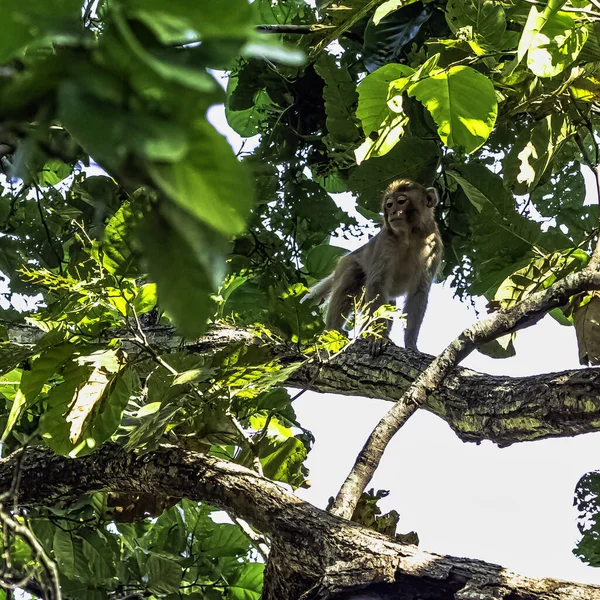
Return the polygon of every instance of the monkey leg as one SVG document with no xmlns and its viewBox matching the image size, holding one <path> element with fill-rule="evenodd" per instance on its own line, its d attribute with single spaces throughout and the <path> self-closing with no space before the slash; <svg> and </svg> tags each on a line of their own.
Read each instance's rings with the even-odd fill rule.
<svg viewBox="0 0 600 600">
<path fill-rule="evenodd" d="M 427 306 L 429 290 L 432 282 L 422 282 L 414 293 L 407 295 L 404 309 L 406 314 L 407 321 L 405 333 L 405 348 L 417 350 L 417 340 Z"/>
</svg>

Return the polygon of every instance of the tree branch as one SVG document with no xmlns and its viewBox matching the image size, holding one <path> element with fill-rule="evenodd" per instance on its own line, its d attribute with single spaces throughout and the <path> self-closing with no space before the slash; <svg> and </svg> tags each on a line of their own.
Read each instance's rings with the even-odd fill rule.
<svg viewBox="0 0 600 600">
<path fill-rule="evenodd" d="M 372 478 L 387 446 L 393 437 L 417 409 L 424 405 L 428 396 L 438 388 L 443 380 L 458 364 L 479 345 L 511 332 L 533 325 L 553 308 L 566 304 L 572 295 L 591 289 L 600 289 L 600 274 L 586 269 L 580 272 L 569 275 L 545 290 L 531 295 L 515 306 L 476 323 L 462 332 L 426 369 L 402 397 L 379 422 L 372 432 L 358 456 L 352 469 L 334 500 L 331 510 L 333 514 L 349 519 L 353 513 L 360 496 Z"/>
<path fill-rule="evenodd" d="M 482 598 L 496 600 L 600 600 L 600 587 L 545 579 L 531 579 L 513 574 L 498 566 L 480 561 L 439 555 L 422 551 L 415 546 L 396 543 L 391 539 L 353 523 L 327 514 L 286 491 L 283 487 L 241 466 L 212 457 L 171 448 L 140 455 L 131 454 L 115 444 L 105 444 L 96 453 L 77 459 L 61 457 L 44 448 L 29 448 L 22 465 L 23 475 L 19 499 L 21 505 L 48 505 L 54 502 L 73 500 L 83 493 L 102 491 L 124 492 L 183 497 L 219 506 L 272 537 L 273 547 L 267 567 L 263 600 L 298 600 L 302 598 L 324 599 L 340 593 L 369 588 L 379 592 L 396 593 L 407 600 L 419 598 Z M 10 488 L 15 458 L 0 460 L 0 493 Z"/>
<path fill-rule="evenodd" d="M 453 369 L 436 391 L 428 396 L 423 408 L 445 420 L 462 441 L 477 443 L 488 439 L 502 447 L 519 442 L 558 437 L 570 437 L 600 430 L 600 380 L 600 368 L 578 369 L 525 377 L 494 376 L 459 367 Z M 332 361 L 321 364 L 310 361 L 290 375 L 285 383 L 291 387 L 350 396 L 360 396 L 396 402 L 433 360 L 433 356 L 409 350 L 390 344 L 378 359 L 371 359 L 365 342 L 358 341 Z M 211 354 L 235 344 L 267 346 L 268 342 L 246 330 L 221 328 L 212 331 L 200 340 L 185 344 L 186 351 L 201 354 Z M 6 350 L 14 359 L 15 365 L 33 352 L 33 345 L 44 333 L 35 327 L 5 323 L 11 342 Z M 149 341 L 164 353 L 181 350 L 182 341 L 169 326 L 146 328 Z M 303 359 L 295 347 L 271 344 L 271 353 L 285 364 Z M 125 349 L 132 357 L 140 350 L 131 344 Z"/>
</svg>

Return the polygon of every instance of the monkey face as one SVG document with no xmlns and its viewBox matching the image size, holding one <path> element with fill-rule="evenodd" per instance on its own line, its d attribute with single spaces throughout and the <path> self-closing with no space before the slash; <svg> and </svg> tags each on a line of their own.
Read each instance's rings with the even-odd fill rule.
<svg viewBox="0 0 600 600">
<path fill-rule="evenodd" d="M 395 233 L 409 230 L 415 227 L 419 228 L 433 221 L 433 208 L 437 202 L 437 195 L 433 188 L 426 188 L 410 180 L 395 180 L 387 189 L 383 197 L 383 209 L 385 225 Z"/>
<path fill-rule="evenodd" d="M 394 231 L 404 229 L 409 217 L 414 210 L 412 204 L 408 195 L 404 193 L 399 193 L 386 198 L 384 204 L 384 218 L 388 226 Z"/>
</svg>

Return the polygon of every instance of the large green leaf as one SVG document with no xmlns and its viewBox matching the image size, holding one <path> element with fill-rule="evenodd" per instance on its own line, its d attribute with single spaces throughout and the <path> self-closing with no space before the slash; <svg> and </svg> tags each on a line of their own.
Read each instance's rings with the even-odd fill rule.
<svg viewBox="0 0 600 600">
<path fill-rule="evenodd" d="M 212 245 L 215 237 L 213 232 L 188 218 L 187 226 L 194 227 L 195 237 L 192 244 L 183 234 L 188 230 L 182 230 L 186 223 L 182 221 L 180 229 L 175 228 L 169 220 L 155 210 L 148 214 L 139 230 L 144 255 L 147 260 L 150 275 L 158 287 L 159 304 L 173 317 L 180 334 L 192 337 L 200 336 L 205 330 L 208 318 L 215 306 L 210 296 L 216 289 L 213 280 L 215 273 L 223 273 L 225 257 L 219 250 L 219 244 L 216 248 Z M 175 206 L 166 206 L 165 210 L 167 214 L 171 211 L 175 214 L 179 209 Z M 213 258 L 212 265 L 208 263 L 207 258 Z"/>
<path fill-rule="evenodd" d="M 456 66 L 446 70 L 440 70 L 410 86 L 408 90 L 409 96 L 415 97 L 427 108 L 437 125 L 440 137 L 447 146 L 460 149 L 467 153 L 471 153 L 485 143 L 495 124 L 498 109 L 496 96 L 493 84 L 487 77 L 474 69 L 464 66 Z"/>
<path fill-rule="evenodd" d="M 374 16 L 368 23 L 364 33 L 363 61 L 368 72 L 372 72 L 384 65 L 389 63 L 398 62 L 406 45 L 416 37 L 424 23 L 428 21 L 432 14 L 431 8 L 420 3 L 405 2 L 403 7 L 384 16 L 380 13 Z M 377 23 L 374 21 L 377 16 Z"/>
<path fill-rule="evenodd" d="M 533 31 L 531 36 L 526 28 L 523 34 L 523 39 L 527 36 L 528 41 L 527 56 L 527 65 L 534 74 L 540 77 L 555 77 L 576 60 L 588 37 L 588 31 L 583 22 L 577 21 L 570 13 L 558 12 L 551 15 L 539 30 Z M 537 10 L 535 6 L 531 6 L 532 13 Z"/>
<path fill-rule="evenodd" d="M 242 231 L 245 227 L 246 219 L 253 204 L 253 187 L 245 169 L 236 158 L 226 140 L 205 120 L 200 120 L 190 126 L 190 136 L 189 151 L 181 160 L 171 163 L 156 163 L 149 166 L 149 171 L 156 184 L 175 202 L 188 211 L 190 215 L 198 218 L 222 233 L 231 235 Z"/>
<path fill-rule="evenodd" d="M 55 40 L 64 40 L 69 36 L 78 37 L 81 33 L 81 0 L 54 0 L 50 2 L 43 0 L 31 0 L 21 3 L 15 3 L 10 0 L 0 0 L 0 48 L 0 64 L 6 63 L 20 51 L 29 45 L 49 45 Z"/>
<path fill-rule="evenodd" d="M 409 77 L 414 73 L 413 69 L 405 65 L 392 64 L 384 66 L 367 76 L 358 86 L 359 101 L 357 111 L 366 138 L 362 145 L 355 151 L 356 158 L 358 165 L 367 158 L 385 155 L 397 144 L 404 131 L 408 118 L 402 107 L 402 93 L 409 82 Z M 393 100 L 389 99 L 392 94 Z"/>
<path fill-rule="evenodd" d="M 229 76 L 227 87 L 227 100 L 225 104 L 225 114 L 228 123 L 231 128 L 242 137 L 250 137 L 260 133 L 261 128 L 266 120 L 269 112 L 278 110 L 271 100 L 266 90 L 262 89 L 254 96 L 254 104 L 249 108 L 241 110 L 233 110 L 230 106 L 230 100 L 238 85 L 238 78 L 233 74 Z"/>
<path fill-rule="evenodd" d="M 358 106 L 355 114 L 360 119 L 365 136 L 378 131 L 391 111 L 387 104 L 389 97 L 389 88 L 391 82 L 407 78 L 414 73 L 414 69 L 402 64 L 390 64 L 381 67 L 363 79 L 358 86 Z"/>
<path fill-rule="evenodd" d="M 532 45 L 535 38 L 547 22 L 549 18 L 553 15 L 565 4 L 565 0 L 549 0 L 544 9 L 539 9 L 535 6 L 531 6 L 529 12 L 519 43 L 517 58 L 520 62 Z"/>
<path fill-rule="evenodd" d="M 118 171 L 130 155 L 135 155 L 150 161 L 178 161 L 183 160 L 189 147 L 186 132 L 182 125 L 164 117 L 129 111 L 116 104 L 112 104 L 100 98 L 72 81 L 64 82 L 59 91 L 59 115 L 62 122 L 69 132 L 91 156 L 109 169 Z M 114 84 L 112 78 L 104 77 L 107 89 Z"/>
<path fill-rule="evenodd" d="M 48 446 L 63 455 L 83 455 L 90 452 L 113 434 L 120 422 L 121 414 L 131 395 L 135 379 L 129 370 L 122 376 L 115 375 L 118 365 L 114 351 L 106 351 L 79 357 L 65 367 L 62 382 L 50 390 L 48 396 L 48 408 L 40 420 L 40 428 L 42 436 Z"/>
</svg>

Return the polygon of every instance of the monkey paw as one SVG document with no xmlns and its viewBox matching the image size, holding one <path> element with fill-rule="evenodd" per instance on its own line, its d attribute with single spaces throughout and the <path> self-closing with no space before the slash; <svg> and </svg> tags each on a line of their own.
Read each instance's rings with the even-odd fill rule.
<svg viewBox="0 0 600 600">
<path fill-rule="evenodd" d="M 368 342 L 369 353 L 372 358 L 376 358 L 382 354 L 390 341 L 388 337 L 371 337 Z"/>
</svg>

